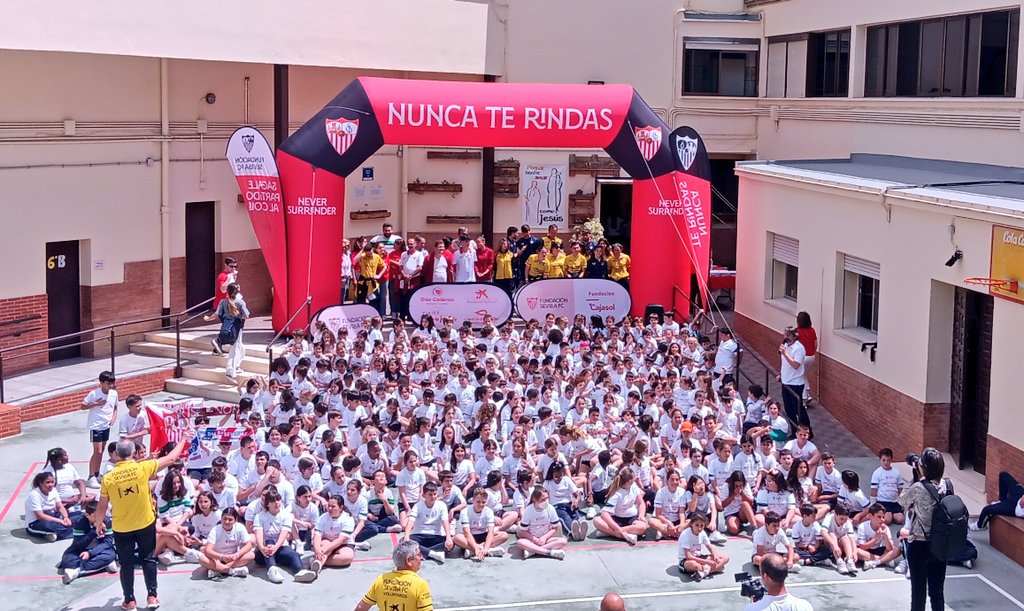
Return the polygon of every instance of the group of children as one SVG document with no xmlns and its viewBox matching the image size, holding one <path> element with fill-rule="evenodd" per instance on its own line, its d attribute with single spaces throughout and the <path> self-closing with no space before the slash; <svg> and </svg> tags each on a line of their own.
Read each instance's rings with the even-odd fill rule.
<svg viewBox="0 0 1024 611">
<path fill-rule="evenodd" d="M 768 552 L 782 552 L 793 571 L 810 564 L 831 564 L 843 575 L 899 562 L 902 550 L 887 526 L 905 520 L 898 496 L 904 484 L 885 449 L 866 495 L 854 470 L 839 470 L 834 456 L 815 447 L 807 427 L 792 425 L 759 385 L 751 385 L 741 399 L 731 374 L 715 374 L 715 354 L 693 330 L 668 318 L 624 321 L 549 317 L 496 329 L 488 320 L 479 332 L 446 318 L 437 327 L 428 315 L 412 330 L 397 320 L 386 337 L 381 318 L 371 318 L 353 338 L 318 326 L 310 339 L 299 331 L 292 337 L 269 378 L 243 381 L 235 423 L 246 429 L 239 443 L 200 444 L 200 459 L 172 466 L 152 483 L 158 518 L 157 556 L 162 564 L 189 562 L 204 566 L 209 577 L 247 576 L 250 563 L 266 566 L 269 581 L 313 582 L 324 568 L 347 566 L 372 537 L 388 533 L 419 543 L 424 556 L 441 564 L 453 556 L 481 561 L 510 554 L 509 541 L 522 557 L 564 558 L 569 540 L 583 541 L 590 532 L 633 545 L 650 534 L 654 540 L 678 539 L 678 566 L 698 580 L 724 570 L 730 558 L 718 550 L 728 537 L 752 532 L 754 565 Z M 37 524 L 61 522 L 76 538 L 72 549 L 97 544 L 75 535 L 71 511 L 89 505 L 91 493 L 58 448 L 47 455 L 54 473 L 41 473 L 30 497 Z M 65 581 L 99 568 L 96 562 L 65 570 Z"/>
</svg>

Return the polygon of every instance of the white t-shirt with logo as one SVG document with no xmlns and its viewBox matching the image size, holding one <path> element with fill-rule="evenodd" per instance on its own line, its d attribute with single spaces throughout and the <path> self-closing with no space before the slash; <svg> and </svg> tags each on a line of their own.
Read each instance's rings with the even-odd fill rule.
<svg viewBox="0 0 1024 611">
<path fill-rule="evenodd" d="M 668 486 L 663 486 L 658 492 L 654 501 L 654 507 L 661 510 L 661 515 L 671 522 L 675 523 L 679 521 L 679 516 L 685 504 L 686 491 L 682 486 L 678 486 L 674 492 L 670 491 Z"/>
<path fill-rule="evenodd" d="M 707 555 L 707 550 L 710 545 L 710 540 L 703 528 L 698 534 L 694 534 L 692 528 L 687 528 L 679 537 L 677 558 L 681 562 L 686 559 L 686 551 L 690 551 L 693 555 Z"/>
<path fill-rule="evenodd" d="M 470 506 L 461 512 L 460 520 L 462 528 L 469 528 L 471 534 L 475 535 L 486 534 L 490 527 L 494 526 L 495 521 L 494 517 L 494 513 L 491 508 L 485 506 L 482 511 L 477 513 L 474 506 Z"/>
<path fill-rule="evenodd" d="M 538 510 L 532 502 L 525 507 L 521 521 L 521 525 L 527 529 L 529 533 L 535 537 L 539 537 L 543 536 L 551 529 L 552 525 L 559 525 L 560 523 L 556 512 L 553 507 L 549 504 L 542 510 Z"/>
<path fill-rule="evenodd" d="M 791 545 L 791 541 L 782 528 L 780 527 L 777 532 L 773 535 L 768 532 L 766 527 L 762 526 L 755 531 L 753 537 L 754 553 L 756 553 L 759 545 L 766 552 L 776 552 Z"/>
<path fill-rule="evenodd" d="M 213 550 L 219 554 L 228 555 L 234 554 L 250 539 L 250 535 L 244 524 L 240 521 L 236 521 L 231 531 L 226 531 L 223 527 L 223 525 L 219 525 L 211 530 L 207 542 L 213 545 Z"/>
<path fill-rule="evenodd" d="M 435 501 L 432 506 L 428 507 L 425 502 L 421 500 L 414 505 L 409 515 L 409 519 L 413 520 L 412 534 L 436 535 L 440 535 L 444 534 L 443 523 L 448 520 L 448 509 L 446 505 L 439 500 Z"/>
<path fill-rule="evenodd" d="M 809 526 L 805 526 L 802 519 L 792 526 L 792 537 L 794 542 L 805 546 L 817 543 L 821 537 L 823 529 L 821 525 L 813 520 Z"/>
<path fill-rule="evenodd" d="M 877 489 L 877 500 L 881 502 L 898 502 L 900 492 L 903 487 L 903 480 L 898 470 L 891 468 L 887 470 L 882 467 L 878 467 L 873 473 L 871 479 L 871 488 Z"/>
<path fill-rule="evenodd" d="M 106 404 L 96 407 L 89 408 L 87 419 L 87 428 L 92 431 L 98 431 L 111 428 L 113 416 L 118 403 L 118 395 L 116 389 L 111 389 L 108 393 L 104 394 L 99 388 L 94 388 L 86 397 L 83 401 L 83 405 L 87 405 L 103 399 Z"/>
<path fill-rule="evenodd" d="M 352 516 L 343 511 L 338 518 L 334 518 L 328 513 L 321 514 L 315 523 L 314 530 L 320 533 L 323 539 L 327 541 L 334 541 L 343 535 L 349 537 L 354 530 L 355 524 Z"/>
<path fill-rule="evenodd" d="M 255 517 L 254 524 L 254 528 L 263 528 L 263 541 L 268 544 L 272 544 L 276 542 L 282 531 L 290 531 L 293 523 L 293 517 L 290 511 L 282 508 L 276 515 L 266 511 L 262 511 Z"/>
</svg>

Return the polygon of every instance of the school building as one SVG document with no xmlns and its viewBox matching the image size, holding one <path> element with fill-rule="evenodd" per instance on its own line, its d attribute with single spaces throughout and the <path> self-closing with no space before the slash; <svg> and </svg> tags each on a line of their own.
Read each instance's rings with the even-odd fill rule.
<svg viewBox="0 0 1024 611">
<path fill-rule="evenodd" d="M 1024 306 L 962 281 L 969 276 L 991 276 L 996 227 L 1024 228 L 1011 185 L 906 189 L 897 186 L 941 182 L 944 173 L 984 180 L 1024 167 L 1024 84 L 1019 37 L 1021 4 L 983 0 L 864 0 L 855 3 L 814 0 L 412 0 L 331 2 L 310 0 L 284 8 L 267 1 L 213 3 L 184 0 L 172 6 L 133 8 L 109 1 L 80 6 L 12 4 L 0 25 L 0 55 L 6 95 L 0 97 L 0 182 L 7 239 L 0 243 L 0 348 L 115 322 L 176 312 L 212 296 L 213 278 L 225 254 L 240 259 L 247 301 L 256 313 L 268 313 L 271 295 L 266 269 L 224 154 L 227 136 L 241 124 L 255 124 L 272 143 L 297 128 L 356 76 L 554 83 L 629 83 L 671 128 L 689 124 L 705 138 L 715 177 L 713 259 L 739 271 L 736 324 L 742 338 L 774 360 L 777 335 L 799 309 L 812 313 L 822 344 L 814 391 L 871 445 L 967 447 L 969 463 L 1024 472 L 1024 437 L 1009 426 L 1011 351 L 1021 336 L 1016 320 Z M 570 223 L 593 215 L 628 240 L 630 181 L 603 163 L 601 150 L 497 150 L 494 176 L 484 171 L 481 150 L 389 146 L 380 151 L 347 181 L 345 235 L 375 235 L 385 220 L 399 233 L 437 237 L 465 224 L 473 232 L 496 232 L 523 222 L 522 170 L 529 164 L 566 164 Z M 954 389 L 949 376 L 991 342 L 990 383 L 978 387 L 979 372 L 963 372 L 972 389 Z M 46 363 L 47 355 L 3 362 L 6 372 Z M 991 318 L 991 332 L 962 322 L 961 311 Z M 103 343 L 54 353 L 53 358 L 104 352 Z M 493 210 L 493 226 L 481 226 L 484 205 Z M 445 191 L 417 188 L 415 184 L 458 185 Z M 878 418 L 877 428 L 859 426 L 865 414 Z M 951 268 L 941 265 L 958 249 L 964 253 Z M 866 327 L 854 306 L 870 309 Z"/>
</svg>

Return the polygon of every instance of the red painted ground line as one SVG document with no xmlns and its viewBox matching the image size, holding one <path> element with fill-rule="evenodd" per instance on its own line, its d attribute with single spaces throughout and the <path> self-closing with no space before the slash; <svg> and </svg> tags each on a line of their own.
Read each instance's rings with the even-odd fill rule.
<svg viewBox="0 0 1024 611">
<path fill-rule="evenodd" d="M 32 464 L 4 506 L 2 510 L 0 510 L 0 522 L 2 522 L 5 518 L 24 487 L 35 473 L 36 469 L 40 467 L 42 463 L 37 461 Z"/>
</svg>

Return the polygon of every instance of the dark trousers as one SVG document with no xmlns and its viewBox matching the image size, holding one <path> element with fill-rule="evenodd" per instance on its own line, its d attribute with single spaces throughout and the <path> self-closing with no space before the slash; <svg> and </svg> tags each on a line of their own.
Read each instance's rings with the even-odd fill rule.
<svg viewBox="0 0 1024 611">
<path fill-rule="evenodd" d="M 614 281 L 621 285 L 628 293 L 630 289 L 630 282 L 629 277 L 625 277 L 627 278 L 622 278 Z"/>
<path fill-rule="evenodd" d="M 379 283 L 379 287 L 377 293 L 378 296 L 375 305 L 378 312 L 383 319 L 386 315 L 387 304 L 390 292 L 390 281 L 383 281 Z"/>
<path fill-rule="evenodd" d="M 134 573 L 137 562 L 141 563 L 148 596 L 157 596 L 157 562 L 153 554 L 156 544 L 156 528 L 155 521 L 148 526 L 135 531 L 125 532 L 115 532 L 113 536 L 118 559 L 120 563 L 120 580 L 125 602 L 135 601 L 134 588 Z"/>
<path fill-rule="evenodd" d="M 806 549 L 800 548 L 795 548 L 795 550 L 801 559 L 809 559 L 812 563 L 816 564 L 833 557 L 831 549 L 826 545 L 822 545 L 813 553 Z"/>
<path fill-rule="evenodd" d="M 810 420 L 802 398 L 805 385 L 783 385 L 782 399 L 785 411 L 790 420 L 795 423 L 810 426 Z"/>
<path fill-rule="evenodd" d="M 375 521 L 366 520 L 363 528 L 358 534 L 355 539 L 356 542 L 361 542 L 371 538 L 379 534 L 386 533 L 388 528 L 398 524 L 398 520 L 392 515 L 386 515 Z"/>
<path fill-rule="evenodd" d="M 493 283 L 504 291 L 510 296 L 512 295 L 514 288 L 514 280 L 510 278 L 511 279 L 496 279 Z"/>
<path fill-rule="evenodd" d="M 982 508 L 978 520 L 979 528 L 987 525 L 992 516 L 999 515 L 1014 517 L 1017 505 L 1024 494 L 1024 487 L 1013 476 L 1006 472 L 1000 472 L 999 477 L 999 484 L 998 501 Z"/>
<path fill-rule="evenodd" d="M 62 523 L 42 520 L 36 520 L 28 523 L 26 530 L 29 535 L 37 537 L 43 537 L 48 533 L 52 533 L 56 534 L 58 540 L 64 540 L 73 538 L 73 526 L 66 526 Z M 79 512 L 69 512 L 69 518 L 73 525 L 82 514 Z M 46 514 L 59 519 L 64 519 L 57 511 L 47 511 Z"/>
<path fill-rule="evenodd" d="M 112 547 L 105 545 L 101 546 L 97 546 L 89 550 L 90 556 L 88 560 L 82 560 L 78 553 L 65 551 L 58 568 L 63 569 L 72 568 L 79 569 L 83 575 L 104 571 L 109 564 L 117 559 L 115 551 Z"/>
<path fill-rule="evenodd" d="M 271 557 L 266 557 L 258 547 L 255 548 L 255 560 L 258 565 L 265 566 L 269 568 L 279 566 L 287 570 L 293 574 L 303 570 L 302 560 L 296 551 L 286 544 L 280 547 Z"/>
<path fill-rule="evenodd" d="M 944 611 L 944 583 L 946 572 L 946 563 L 940 559 L 932 555 L 928 541 L 914 541 L 908 544 L 908 563 L 912 588 L 911 611 L 925 611 L 926 598 L 930 598 L 931 611 Z"/>
<path fill-rule="evenodd" d="M 553 506 L 560 521 L 564 529 L 565 534 L 567 535 L 571 534 L 571 524 L 580 517 L 579 511 L 573 508 L 571 503 L 562 503 Z"/>
<path fill-rule="evenodd" d="M 432 551 L 446 552 L 444 535 L 413 534 L 409 537 L 420 545 L 421 554 L 425 557 Z"/>
</svg>

